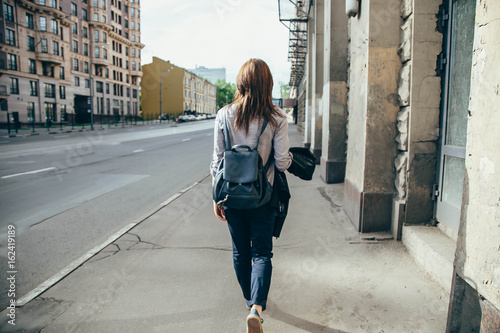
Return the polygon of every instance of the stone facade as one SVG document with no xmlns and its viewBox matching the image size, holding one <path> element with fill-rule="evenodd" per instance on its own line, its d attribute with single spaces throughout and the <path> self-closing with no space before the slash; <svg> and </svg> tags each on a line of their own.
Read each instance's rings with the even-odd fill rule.
<svg viewBox="0 0 500 333">
<path fill-rule="evenodd" d="M 500 71 L 496 54 L 500 53 L 499 44 L 495 42 L 500 26 L 500 3 L 493 0 L 479 0 L 475 3 L 459 0 L 375 0 L 359 1 L 357 11 L 350 8 L 348 21 L 344 1 L 324 0 L 313 2 L 308 22 L 308 51 L 304 77 L 297 87 L 297 96 L 304 96 L 304 107 L 298 111 L 303 113 L 304 145 L 321 158 L 320 172 L 324 182 L 344 182 L 344 210 L 356 229 L 361 232 L 387 231 L 409 248 L 413 254 L 433 263 L 424 267 L 445 289 L 450 289 L 448 332 L 468 331 L 498 332 L 500 317 L 500 223 L 500 181 L 497 170 L 500 162 L 495 143 L 500 141 L 498 109 Z M 459 227 L 442 222 L 435 210 L 444 199 L 444 178 L 447 172 L 445 158 L 454 154 L 465 161 L 465 174 Z M 460 97 L 467 102 L 458 117 L 468 118 L 462 139 L 466 143 L 464 159 L 461 150 L 446 142 L 448 119 L 448 98 L 456 98 L 448 84 L 450 73 L 459 73 L 458 79 L 466 83 L 470 80 L 470 92 Z M 461 24 L 451 25 L 453 6 L 463 6 L 467 17 L 475 17 L 473 59 L 458 69 L 452 67 L 454 49 L 450 48 L 451 27 L 465 31 Z M 461 184 L 460 169 L 456 169 L 454 182 Z M 450 262 L 456 247 L 455 263 Z M 426 255 L 428 249 L 436 259 Z M 421 231 L 427 238 L 418 238 Z M 311 6 L 311 1 L 305 1 L 305 6 Z M 323 89 L 318 89 L 321 81 Z"/>
</svg>

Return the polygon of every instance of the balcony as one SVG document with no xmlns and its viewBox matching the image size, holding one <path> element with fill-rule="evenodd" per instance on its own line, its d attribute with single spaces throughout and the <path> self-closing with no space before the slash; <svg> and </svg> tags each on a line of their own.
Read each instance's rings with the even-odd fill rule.
<svg viewBox="0 0 500 333">
<path fill-rule="evenodd" d="M 131 76 L 134 77 L 142 77 L 143 75 L 142 71 L 140 70 L 131 70 L 130 73 Z"/>
<path fill-rule="evenodd" d="M 40 61 L 45 62 L 52 63 L 60 65 L 64 63 L 62 56 L 53 54 L 51 53 L 45 53 L 37 50 L 36 55 L 36 59 Z"/>
<path fill-rule="evenodd" d="M 100 58 L 93 57 L 92 60 L 92 64 L 100 66 L 104 66 L 106 67 L 110 65 L 111 65 L 111 60 L 99 57 Z"/>
</svg>

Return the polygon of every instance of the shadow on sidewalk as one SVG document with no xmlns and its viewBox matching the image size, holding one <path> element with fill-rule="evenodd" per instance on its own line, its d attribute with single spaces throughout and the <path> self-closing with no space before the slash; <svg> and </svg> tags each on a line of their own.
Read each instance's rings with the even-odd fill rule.
<svg viewBox="0 0 500 333">
<path fill-rule="evenodd" d="M 286 324 L 308 332 L 315 333 L 349 333 L 344 331 L 333 329 L 307 320 L 293 315 L 280 310 L 278 306 L 272 301 L 268 300 L 269 311 L 268 311 L 267 315 L 274 319 L 282 322 Z"/>
</svg>

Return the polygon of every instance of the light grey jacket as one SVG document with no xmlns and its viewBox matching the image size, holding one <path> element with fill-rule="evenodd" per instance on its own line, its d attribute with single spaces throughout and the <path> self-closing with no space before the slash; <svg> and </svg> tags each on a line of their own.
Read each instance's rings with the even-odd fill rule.
<svg viewBox="0 0 500 333">
<path fill-rule="evenodd" d="M 275 128 L 269 123 L 260 138 L 258 150 L 264 165 L 266 164 L 270 155 L 272 149 L 274 146 L 274 164 L 272 162 L 267 174 L 269 182 L 272 185 L 274 181 L 274 171 L 276 167 L 280 171 L 285 171 L 291 164 L 292 160 L 292 156 L 289 151 L 288 122 L 287 118 L 281 110 L 280 111 L 284 117 L 274 116 L 278 126 Z M 239 130 L 235 130 L 233 125 L 235 117 L 236 105 L 233 105 L 228 111 L 227 115 L 229 136 L 230 134 L 231 145 L 247 145 L 253 148 L 254 147 L 261 129 L 262 123 L 261 119 L 254 119 L 250 124 L 247 136 L 244 129 Z M 222 112 L 226 112 L 227 106 L 218 111 L 215 123 L 214 132 L 214 151 L 210 171 L 215 178 L 217 171 L 225 150 L 225 137 Z"/>
</svg>

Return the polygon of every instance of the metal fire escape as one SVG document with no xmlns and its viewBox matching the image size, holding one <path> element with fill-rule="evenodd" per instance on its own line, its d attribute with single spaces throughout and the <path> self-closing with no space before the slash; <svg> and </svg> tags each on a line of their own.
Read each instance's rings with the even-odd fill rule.
<svg viewBox="0 0 500 333">
<path fill-rule="evenodd" d="M 313 0 L 278 0 L 279 18 L 280 22 L 286 26 L 289 31 L 289 40 L 288 61 L 291 61 L 290 87 L 298 87 L 304 75 L 306 62 L 308 43 L 308 34 L 307 32 L 309 13 L 313 4 Z"/>
</svg>

